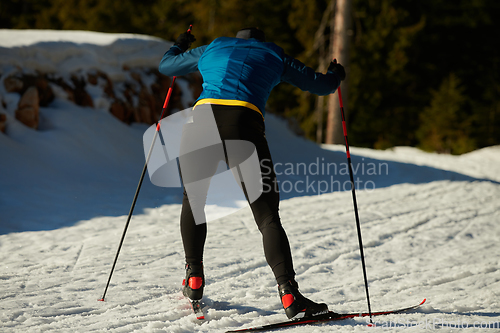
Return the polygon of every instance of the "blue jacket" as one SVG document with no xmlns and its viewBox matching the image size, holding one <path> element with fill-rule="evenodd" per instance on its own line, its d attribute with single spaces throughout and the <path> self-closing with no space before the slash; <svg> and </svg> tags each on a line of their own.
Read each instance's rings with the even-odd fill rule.
<svg viewBox="0 0 500 333">
<path fill-rule="evenodd" d="M 180 76 L 199 70 L 204 80 L 202 92 L 198 100 L 205 99 L 231 100 L 247 102 L 256 106 L 264 116 L 266 103 L 272 89 L 281 82 L 288 82 L 304 91 L 320 95 L 327 95 L 334 92 L 340 84 L 340 78 L 336 73 L 329 71 L 325 74 L 317 73 L 311 68 L 284 53 L 283 49 L 273 43 L 261 42 L 255 39 L 247 39 L 221 37 L 216 39 L 210 44 L 196 48 L 184 53 L 178 46 L 172 46 L 164 55 L 159 66 L 159 71 L 168 76 Z"/>
</svg>

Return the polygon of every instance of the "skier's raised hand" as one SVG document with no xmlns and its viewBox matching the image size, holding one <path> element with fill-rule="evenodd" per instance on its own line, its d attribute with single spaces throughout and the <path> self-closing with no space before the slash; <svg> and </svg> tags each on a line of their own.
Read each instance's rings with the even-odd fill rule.
<svg viewBox="0 0 500 333">
<path fill-rule="evenodd" d="M 327 70 L 336 73 L 340 78 L 342 82 L 345 79 L 346 75 L 344 67 L 340 64 L 335 61 L 332 61 L 329 66 Z"/>
<path fill-rule="evenodd" d="M 174 44 L 181 48 L 184 53 L 190 47 L 192 42 L 196 41 L 195 37 L 189 32 L 185 32 L 180 35 L 179 36 Z"/>
</svg>

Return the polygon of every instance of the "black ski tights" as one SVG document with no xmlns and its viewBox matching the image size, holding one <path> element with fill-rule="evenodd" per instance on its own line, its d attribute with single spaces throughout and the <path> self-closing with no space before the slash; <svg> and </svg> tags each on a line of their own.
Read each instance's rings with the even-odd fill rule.
<svg viewBox="0 0 500 333">
<path fill-rule="evenodd" d="M 255 220 L 263 238 L 263 243 L 266 260 L 273 272 L 278 283 L 281 284 L 295 277 L 289 242 L 280 220 L 279 213 L 279 192 L 277 185 L 270 152 L 265 135 L 264 121 L 258 112 L 244 107 L 211 105 L 220 135 L 221 140 L 243 140 L 250 141 L 255 145 L 260 162 L 263 185 L 263 192 L 259 198 L 250 204 L 251 209 Z M 184 193 L 180 227 L 187 263 L 200 263 L 203 259 L 203 252 L 207 231 L 207 223 L 196 224 L 188 197 L 185 190 Z M 207 175 L 214 175 L 218 165 L 207 165 L 207 163 L 199 163 L 200 174 Z M 197 202 L 205 205 L 206 195 Z M 185 140 L 190 140 L 188 135 Z M 231 161 L 226 161 L 231 166 Z"/>
</svg>

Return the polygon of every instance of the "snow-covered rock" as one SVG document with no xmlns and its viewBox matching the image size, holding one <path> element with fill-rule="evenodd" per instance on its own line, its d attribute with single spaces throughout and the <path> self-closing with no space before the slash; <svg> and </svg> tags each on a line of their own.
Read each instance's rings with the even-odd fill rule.
<svg viewBox="0 0 500 333">
<path fill-rule="evenodd" d="M 17 110 L 15 111 L 16 119 L 22 123 L 27 126 L 35 129 L 38 127 L 39 117 L 39 105 L 40 99 L 36 87 L 29 87 L 21 97 L 19 101 Z"/>
<path fill-rule="evenodd" d="M 13 104 L 31 87 L 36 86 L 39 97 L 39 106 L 47 106 L 54 98 L 54 89 L 59 98 L 66 99 L 80 106 L 86 106 L 108 112 L 127 124 L 134 122 L 152 124 L 159 118 L 166 92 L 170 84 L 170 79 L 160 74 L 157 69 L 162 55 L 172 44 L 154 37 L 131 34 L 108 34 L 79 31 L 72 32 L 47 30 L 0 30 L 0 95 L 4 95 L 8 110 L 14 109 Z M 189 75 L 178 80 L 167 112 L 171 112 L 189 107 L 194 100 L 191 90 L 199 92 L 201 82 L 197 75 Z M 27 112 L 28 108 L 16 112 L 16 118 L 30 127 L 36 128 L 36 108 L 33 104 Z M 189 90 L 182 85 L 189 85 Z M 17 98 L 11 95 L 20 94 Z M 30 97 L 34 93 L 30 90 Z"/>
</svg>

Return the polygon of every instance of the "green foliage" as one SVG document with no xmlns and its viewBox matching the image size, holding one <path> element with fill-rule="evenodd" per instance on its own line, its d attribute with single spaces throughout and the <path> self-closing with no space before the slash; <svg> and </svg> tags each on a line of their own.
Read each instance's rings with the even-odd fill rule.
<svg viewBox="0 0 500 333">
<path fill-rule="evenodd" d="M 354 145 L 382 148 L 386 148 L 396 145 L 410 145 L 415 144 L 413 134 L 418 122 L 419 106 L 413 102 L 419 97 L 415 88 L 419 73 L 409 70 L 412 50 L 416 36 L 421 32 L 425 25 L 425 18 L 411 19 L 409 9 L 395 6 L 395 0 L 384 0 L 382 1 L 355 1 L 354 20 L 355 33 L 351 55 L 351 63 L 349 75 L 349 127 Z"/>
<path fill-rule="evenodd" d="M 320 50 L 315 45 L 315 37 L 328 5 L 329 1 L 321 0 L 310 1 L 296 0 L 291 1 L 291 11 L 289 9 L 288 22 L 294 33 L 300 47 L 296 47 L 296 51 L 292 55 L 309 66 L 319 71 Z M 294 88 L 293 93 L 296 98 L 294 104 L 284 110 L 283 114 L 287 117 L 296 119 L 299 123 L 305 136 L 312 140 L 316 141 L 317 117 L 315 113 L 316 96 L 311 94 L 302 92 L 298 89 Z M 329 34 L 325 31 L 322 36 L 326 40 L 324 53 L 328 58 Z M 329 60 L 325 59 L 325 63 L 329 64 Z M 291 50 L 285 50 L 290 53 Z"/>
<path fill-rule="evenodd" d="M 347 86 L 345 100 L 350 141 L 352 145 L 379 148 L 386 148 L 398 145 L 410 145 L 443 152 L 462 153 L 472 149 L 500 143 L 500 26 L 497 22 L 500 15 L 500 2 L 495 0 L 444 0 L 422 1 L 396 0 L 352 0 L 352 36 L 347 80 L 342 84 Z M 284 48 L 285 52 L 314 68 L 320 66 L 320 57 L 329 47 L 330 32 L 328 23 L 321 32 L 318 27 L 330 17 L 325 14 L 332 0 L 284 0 L 280 1 L 258 0 L 250 1 L 228 0 L 2 0 L 0 4 L 0 28 L 30 29 L 71 29 L 148 34 L 172 41 L 192 23 L 197 40 L 192 47 L 204 45 L 219 36 L 234 36 L 239 29 L 256 25 L 266 32 L 267 38 Z M 315 113 L 316 97 L 284 84 L 276 87 L 267 103 L 272 111 L 295 119 L 300 124 L 305 135 L 314 141 L 317 126 Z M 319 37 L 325 38 L 325 49 L 319 49 L 314 40 Z M 329 62 L 327 51 L 323 59 Z"/>
<path fill-rule="evenodd" d="M 0 28 L 32 29 L 37 27 L 38 15 L 47 8 L 49 8 L 54 5 L 51 0 L 2 0 L 0 3 Z"/>
<path fill-rule="evenodd" d="M 471 120 L 466 111 L 468 101 L 465 95 L 465 89 L 458 77 L 452 73 L 446 78 L 442 82 L 438 90 L 431 92 L 432 98 L 430 105 L 420 114 L 421 124 L 417 132 L 417 136 L 421 144 L 421 148 L 425 150 L 446 153 L 460 154 L 468 152 L 475 149 L 475 144 L 469 137 L 471 125 Z"/>
<path fill-rule="evenodd" d="M 215 38 L 221 36 L 234 37 L 237 31 L 243 28 L 250 27 L 258 27 L 265 31 L 267 40 L 275 42 L 286 49 L 293 49 L 296 42 L 294 35 L 288 25 L 287 20 L 287 15 L 282 15 L 289 10 L 291 0 L 286 0 L 275 2 L 271 2 L 267 0 L 241 1 L 239 0 L 192 0 L 187 5 L 190 9 L 193 15 L 193 21 L 195 23 L 197 38 L 201 44 L 208 43 Z"/>
<path fill-rule="evenodd" d="M 451 2 L 446 0 L 420 1 L 385 0 L 379 1 L 353 0 L 354 29 L 353 44 L 351 51 L 351 64 L 349 74 L 349 130 L 353 145 L 380 148 L 386 148 L 398 145 L 419 145 L 430 148 L 421 133 L 426 126 L 428 110 L 435 108 L 430 103 L 437 103 L 436 91 L 441 91 L 446 83 L 451 84 L 450 73 L 454 73 L 462 82 L 459 89 L 465 98 L 454 121 L 462 133 L 450 136 L 461 142 L 432 148 L 459 153 L 478 147 L 500 143 L 500 136 L 492 128 L 499 125 L 498 105 L 500 98 L 498 93 L 499 77 L 499 44 L 497 36 L 500 32 L 500 25 L 494 23 L 500 12 L 500 2 L 484 0 L 460 0 Z M 494 124 L 489 124 L 487 118 L 494 119 Z"/>
</svg>

